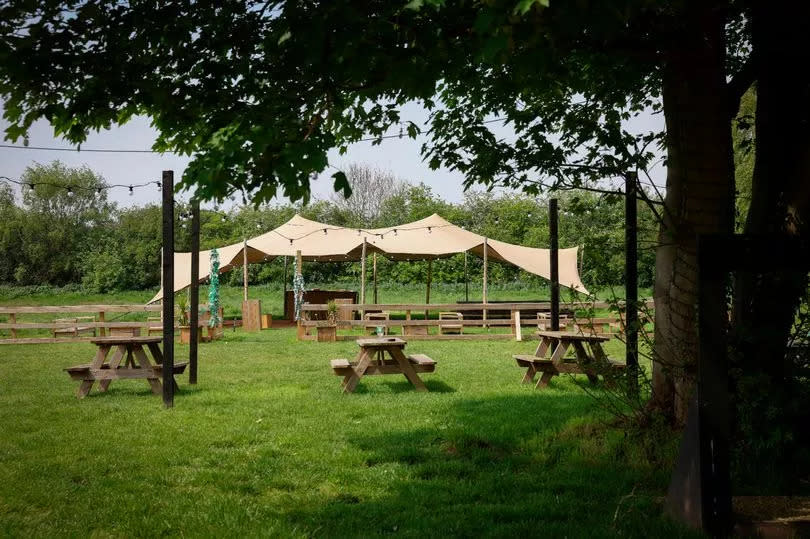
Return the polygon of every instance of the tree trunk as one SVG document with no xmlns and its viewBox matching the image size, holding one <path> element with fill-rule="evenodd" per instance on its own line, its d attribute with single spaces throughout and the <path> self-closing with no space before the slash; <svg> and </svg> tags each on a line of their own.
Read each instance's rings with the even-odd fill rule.
<svg viewBox="0 0 810 539">
<path fill-rule="evenodd" d="M 725 70 L 724 13 L 711 2 L 696 0 L 685 2 L 684 24 L 675 48 L 667 51 L 663 79 L 663 99 L 667 131 L 668 170 L 664 222 L 660 230 L 656 261 L 655 303 L 655 353 L 653 367 L 653 404 L 669 417 L 679 423 L 685 421 L 688 402 L 693 389 L 697 350 L 696 308 L 697 293 L 696 240 L 698 234 L 732 233 L 734 180 L 731 130 L 727 115 Z"/>
<path fill-rule="evenodd" d="M 752 185 L 752 197 L 745 227 L 746 234 L 806 236 L 810 191 L 810 75 L 807 70 L 796 67 L 810 65 L 810 39 L 807 29 L 810 24 L 810 9 L 806 3 L 794 3 L 789 13 L 760 3 L 755 4 L 752 20 L 753 54 L 757 83 L 755 162 Z M 741 273 L 735 278 L 734 324 L 740 367 L 750 372 L 763 371 L 778 387 L 785 375 L 784 352 L 799 301 L 807 285 L 805 271 L 760 274 Z"/>
</svg>

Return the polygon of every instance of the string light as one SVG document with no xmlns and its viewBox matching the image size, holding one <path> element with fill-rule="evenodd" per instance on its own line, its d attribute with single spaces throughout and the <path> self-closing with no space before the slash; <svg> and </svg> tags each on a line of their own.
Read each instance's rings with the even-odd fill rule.
<svg viewBox="0 0 810 539">
<path fill-rule="evenodd" d="M 69 197 L 73 197 L 74 195 L 74 193 L 71 186 L 68 186 L 67 189 L 67 194 Z"/>
<path fill-rule="evenodd" d="M 324 235 L 327 235 L 327 230 L 325 227 L 323 230 Z"/>
<path fill-rule="evenodd" d="M 428 227 L 428 229 L 427 227 L 428 233 L 432 233 L 432 227 Z"/>
<path fill-rule="evenodd" d="M 98 187 L 96 190 L 96 195 L 100 197 L 101 197 L 103 190 L 101 187 Z"/>
<path fill-rule="evenodd" d="M 162 185 L 160 181 L 156 182 L 157 186 L 157 188 L 158 192 L 162 192 Z"/>
<path fill-rule="evenodd" d="M 129 196 L 133 196 L 134 194 L 134 189 L 133 185 L 130 185 L 129 188 Z"/>
<path fill-rule="evenodd" d="M 397 229 L 395 229 L 393 230 L 394 236 L 397 236 Z"/>
</svg>

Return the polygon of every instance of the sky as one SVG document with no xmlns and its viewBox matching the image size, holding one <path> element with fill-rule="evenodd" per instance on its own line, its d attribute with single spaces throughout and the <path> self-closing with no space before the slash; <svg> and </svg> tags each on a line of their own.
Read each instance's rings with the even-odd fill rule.
<svg viewBox="0 0 810 539">
<path fill-rule="evenodd" d="M 47 163 L 57 159 L 69 166 L 86 166 L 102 176 L 110 184 L 138 184 L 161 179 L 162 170 L 173 170 L 177 183 L 191 158 L 170 154 L 140 153 L 99 153 L 87 151 L 76 151 L 74 146 L 54 136 L 52 127 L 45 121 L 37 121 L 29 132 L 29 149 L 0 148 L 0 175 L 18 180 L 26 168 L 36 163 Z M 360 163 L 391 171 L 398 177 L 413 183 L 423 182 L 431 187 L 434 193 L 451 202 L 460 202 L 463 197 L 463 175 L 446 169 L 431 170 L 420 155 L 422 136 L 414 140 L 404 137 L 383 140 L 377 147 L 370 142 L 361 142 L 351 145 L 344 156 L 335 151 L 329 154 L 330 164 L 344 170 L 351 163 Z M 108 149 L 149 150 L 158 135 L 147 117 L 137 117 L 122 126 L 91 133 L 82 147 L 86 149 Z M 123 206 L 141 205 L 160 202 L 160 194 L 155 185 L 134 190 L 132 197 L 126 187 L 109 191 L 109 198 Z M 314 198 L 327 199 L 333 192 L 331 174 L 333 170 L 328 169 L 312 184 Z M 631 130 L 661 129 L 663 120 L 660 116 L 644 115 L 632 123 Z M 403 118 L 424 126 L 428 114 L 416 105 L 408 105 L 403 111 Z M 664 185 L 664 172 L 660 166 L 651 174 L 656 184 Z M 51 151 L 31 149 L 36 147 L 63 148 L 69 151 Z M 499 136 L 510 136 L 505 130 L 499 133 L 497 124 L 489 124 Z M 15 143 L 4 141 L 0 144 L 22 146 L 21 140 Z M 4 130 L 8 123 L 0 119 L 0 130 Z M 178 198 L 188 200 L 188 193 L 181 193 Z M 282 204 L 286 199 L 277 199 Z"/>
</svg>

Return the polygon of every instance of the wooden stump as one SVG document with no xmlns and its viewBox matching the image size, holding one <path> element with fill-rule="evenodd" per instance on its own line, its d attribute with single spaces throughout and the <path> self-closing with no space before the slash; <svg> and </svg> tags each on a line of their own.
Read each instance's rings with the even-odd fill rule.
<svg viewBox="0 0 810 539">
<path fill-rule="evenodd" d="M 261 330 L 261 300 L 247 300 L 242 302 L 242 326 L 245 331 L 257 332 Z"/>
</svg>

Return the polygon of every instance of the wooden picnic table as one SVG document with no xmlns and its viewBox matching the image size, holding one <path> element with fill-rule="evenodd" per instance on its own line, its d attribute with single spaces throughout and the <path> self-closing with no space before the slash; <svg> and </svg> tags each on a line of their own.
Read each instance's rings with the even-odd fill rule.
<svg viewBox="0 0 810 539">
<path fill-rule="evenodd" d="M 91 363 L 70 367 L 65 370 L 73 380 L 81 381 L 77 394 L 77 398 L 83 398 L 89 393 L 95 381 L 99 381 L 99 390 L 104 393 L 113 379 L 146 379 L 154 394 L 160 395 L 162 391 L 161 383 L 163 358 L 159 343 L 163 341 L 161 337 L 147 337 L 119 336 L 99 338 L 89 341 L 97 346 L 96 356 Z M 184 371 L 187 362 L 173 364 L 173 375 L 180 374 Z M 144 347 L 148 349 L 155 362 L 150 362 L 149 356 Z M 108 357 L 113 348 L 115 350 L 108 362 Z"/>
<path fill-rule="evenodd" d="M 344 393 L 350 393 L 354 391 L 360 379 L 366 375 L 403 374 L 417 391 L 428 391 L 416 372 L 434 372 L 436 361 L 423 354 L 404 355 L 404 349 L 407 342 L 401 338 L 393 337 L 383 337 L 381 338 L 363 338 L 356 341 L 360 349 L 355 361 L 350 363 L 347 359 L 339 359 L 331 360 L 331 365 L 336 375 L 344 376 L 342 387 Z"/>
<path fill-rule="evenodd" d="M 562 373 L 579 374 L 586 374 L 592 383 L 597 382 L 597 375 L 624 368 L 626 364 L 608 358 L 600 343 L 609 341 L 611 337 L 589 334 L 581 334 L 559 331 L 537 331 L 536 333 L 541 339 L 534 355 L 517 355 L 513 356 L 519 366 L 528 369 L 521 383 L 534 383 L 534 378 L 537 373 L 542 373 L 535 387 L 539 389 L 545 388 L 553 377 Z M 577 358 L 571 361 L 565 358 L 566 352 L 573 347 Z"/>
</svg>

